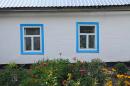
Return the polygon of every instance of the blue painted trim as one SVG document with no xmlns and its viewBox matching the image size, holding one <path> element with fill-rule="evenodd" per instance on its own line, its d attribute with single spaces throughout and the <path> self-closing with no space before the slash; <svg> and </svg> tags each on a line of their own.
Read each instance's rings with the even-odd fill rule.
<svg viewBox="0 0 130 86">
<path fill-rule="evenodd" d="M 76 22 L 76 52 L 79 53 L 99 53 L 99 23 L 97 22 Z M 96 25 L 96 40 L 97 38 L 96 42 L 96 46 L 97 44 L 96 49 L 92 50 L 86 49 L 88 50 L 81 50 L 79 46 L 79 25 L 83 25 L 81 24 L 92 25 Z"/>
<path fill-rule="evenodd" d="M 41 27 L 41 31 L 42 43 L 42 52 L 44 55 L 44 27 L 43 29 L 44 26 Z"/>
<path fill-rule="evenodd" d="M 19 54 L 26 55 L 43 55 L 45 53 L 43 52 L 22 52 Z"/>
<path fill-rule="evenodd" d="M 23 51 L 23 30 L 21 24 L 20 27 L 20 46 L 21 44 L 20 49 L 21 54 Z"/>
<path fill-rule="evenodd" d="M 43 55 L 44 53 L 44 27 L 43 29 L 44 25 L 42 24 L 20 24 L 20 46 L 21 50 L 20 48 L 20 54 L 31 55 L 38 55 L 36 54 Z M 29 51 L 24 51 L 24 36 L 23 27 L 25 27 L 26 26 L 36 26 L 41 27 L 40 31 L 41 29 L 41 35 L 42 43 L 41 41 L 42 45 L 42 50 L 38 52 L 39 51 L 35 51 L 27 52 Z"/>
</svg>

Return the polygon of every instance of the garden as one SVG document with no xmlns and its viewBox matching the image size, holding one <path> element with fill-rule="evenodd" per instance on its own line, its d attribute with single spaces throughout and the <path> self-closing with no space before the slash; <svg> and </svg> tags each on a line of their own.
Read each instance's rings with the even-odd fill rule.
<svg viewBox="0 0 130 86">
<path fill-rule="evenodd" d="M 118 63 L 116 64 L 112 67 L 108 67 L 105 62 L 104 62 L 97 58 L 98 59 L 94 59 L 90 62 L 86 62 L 78 60 L 75 57 L 74 59 L 75 63 L 71 63 L 70 61 L 66 59 L 66 60 L 61 59 L 51 60 L 40 61 L 36 62 L 33 64 L 27 69 L 22 66 L 18 66 L 17 64 L 13 63 L 11 63 L 5 66 L 4 69 L 1 69 L 0 74 L 0 86 L 130 86 L 130 77 L 128 68 L 125 64 L 121 63 Z"/>
</svg>

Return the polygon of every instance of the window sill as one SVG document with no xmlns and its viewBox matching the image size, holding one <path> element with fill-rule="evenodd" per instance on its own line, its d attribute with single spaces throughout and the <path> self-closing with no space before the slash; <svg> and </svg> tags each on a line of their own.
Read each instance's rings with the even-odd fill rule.
<svg viewBox="0 0 130 86">
<path fill-rule="evenodd" d="M 76 50 L 77 53 L 99 53 L 99 50 L 78 50 L 80 49 Z"/>
<path fill-rule="evenodd" d="M 44 52 L 22 52 L 19 54 L 24 55 L 44 55 Z"/>
</svg>

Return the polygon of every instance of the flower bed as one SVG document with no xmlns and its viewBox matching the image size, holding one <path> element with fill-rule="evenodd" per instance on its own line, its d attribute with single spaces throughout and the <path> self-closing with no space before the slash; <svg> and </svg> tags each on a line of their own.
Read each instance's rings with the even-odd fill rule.
<svg viewBox="0 0 130 86">
<path fill-rule="evenodd" d="M 124 64 L 120 64 L 120 63 L 116 65 L 112 68 L 108 68 L 104 62 L 103 62 L 99 59 L 94 59 L 90 62 L 87 62 L 79 61 L 75 58 L 73 59 L 77 62 L 73 63 L 71 63 L 67 60 L 61 60 L 63 59 L 56 60 L 52 60 L 40 61 L 36 63 L 32 64 L 28 70 L 21 68 L 23 67 L 18 67 L 16 64 L 12 63 L 6 66 L 4 70 L 0 72 L 0 86 L 130 86 L 130 77 L 127 73 L 128 69 L 127 68 Z"/>
</svg>

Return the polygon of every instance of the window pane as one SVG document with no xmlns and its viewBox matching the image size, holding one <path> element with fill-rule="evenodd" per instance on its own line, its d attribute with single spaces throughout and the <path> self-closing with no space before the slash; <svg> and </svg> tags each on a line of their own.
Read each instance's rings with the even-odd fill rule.
<svg viewBox="0 0 130 86">
<path fill-rule="evenodd" d="M 34 50 L 40 50 L 40 37 L 34 37 Z"/>
<path fill-rule="evenodd" d="M 95 35 L 89 35 L 89 48 L 95 48 Z"/>
<path fill-rule="evenodd" d="M 25 50 L 31 50 L 31 37 L 26 37 L 24 38 L 25 40 Z"/>
<path fill-rule="evenodd" d="M 80 33 L 95 33 L 95 26 L 80 26 Z"/>
<path fill-rule="evenodd" d="M 29 27 L 31 28 L 27 28 L 23 29 L 25 30 L 25 35 L 40 35 L 40 28 L 33 28 Z"/>
<path fill-rule="evenodd" d="M 81 50 L 82 48 L 86 48 L 86 35 L 80 35 L 80 46 Z"/>
</svg>

